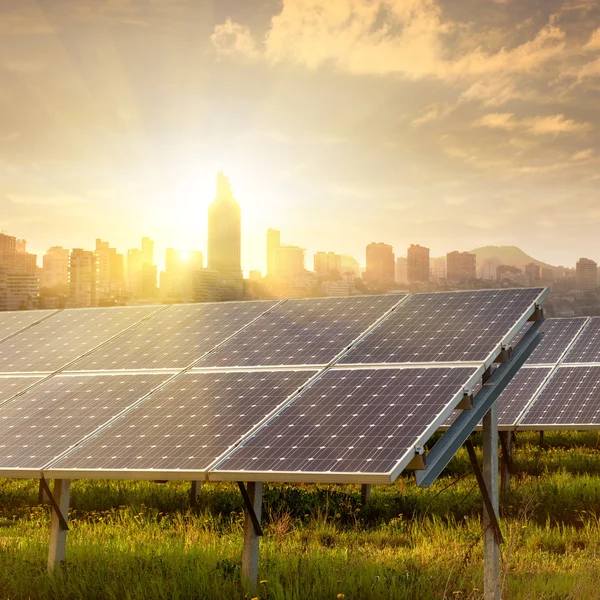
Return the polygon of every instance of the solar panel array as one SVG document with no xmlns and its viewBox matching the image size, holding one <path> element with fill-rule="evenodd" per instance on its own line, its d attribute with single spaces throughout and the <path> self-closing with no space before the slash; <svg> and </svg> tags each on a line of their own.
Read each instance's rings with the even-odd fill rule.
<svg viewBox="0 0 600 600">
<path fill-rule="evenodd" d="M 499 428 L 506 430 L 522 429 L 527 430 L 560 429 L 600 429 L 600 318 L 575 317 L 546 320 L 542 326 L 544 336 L 525 364 L 513 378 L 498 400 L 499 416 Z M 448 419 L 443 428 L 448 427 L 458 415 L 454 414 Z"/>
<path fill-rule="evenodd" d="M 414 456 L 416 446 L 426 440 L 480 378 L 486 365 L 516 336 L 546 292 L 541 289 L 291 300 L 99 309 L 71 309 L 30 317 L 0 330 L 0 473 L 11 476 L 153 478 L 249 479 L 257 472 L 268 479 L 392 481 Z M 409 332 L 408 346 L 400 338 Z"/>
</svg>

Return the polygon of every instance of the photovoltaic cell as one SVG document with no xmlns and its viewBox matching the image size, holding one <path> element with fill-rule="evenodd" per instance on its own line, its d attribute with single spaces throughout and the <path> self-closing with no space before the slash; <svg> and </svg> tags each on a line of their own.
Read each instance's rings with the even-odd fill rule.
<svg viewBox="0 0 600 600">
<path fill-rule="evenodd" d="M 39 377 L 29 377 L 24 376 L 20 377 L 0 377 L 0 406 L 15 395 L 42 379 Z"/>
<path fill-rule="evenodd" d="M 600 362 L 600 318 L 590 318 L 588 323 L 577 339 L 575 343 L 562 361 L 566 363 L 591 363 Z"/>
<path fill-rule="evenodd" d="M 587 318 L 584 317 L 580 318 L 572 318 L 550 319 L 545 320 L 540 329 L 544 334 L 539 343 L 526 362 L 526 364 L 556 364 L 567 350 L 587 320 Z"/>
<path fill-rule="evenodd" d="M 302 365 L 312 365 L 327 364 L 346 348 L 362 333 L 402 299 L 402 295 L 385 295 L 381 296 L 363 296 L 338 298 L 302 299 L 289 300 L 277 307 L 200 361 L 196 366 L 203 367 Z"/>
<path fill-rule="evenodd" d="M 228 450 L 256 425 L 310 378 L 316 371 L 259 372 L 207 373 L 188 372 L 169 384 L 53 466 L 59 469 L 156 470 L 206 470 L 213 461 Z"/>
<path fill-rule="evenodd" d="M 530 311 L 543 290 L 534 288 L 516 290 L 489 290 L 465 292 L 424 293 L 412 295 L 378 327 L 339 362 L 344 364 L 361 363 L 470 362 L 484 362 L 525 314 Z"/>
<path fill-rule="evenodd" d="M 168 375 L 108 375 L 86 376 L 57 375 L 8 402 L 0 407 L 0 469 L 41 469 L 44 465 L 91 433 L 98 427 L 166 380 Z"/>
<path fill-rule="evenodd" d="M 0 342 L 10 336 L 25 328 L 30 326 L 39 321 L 46 318 L 56 311 L 50 310 L 37 310 L 35 311 L 10 311 L 0 312 Z"/>
<path fill-rule="evenodd" d="M 519 426 L 561 427 L 570 425 L 579 426 L 600 425 L 600 365 L 590 367 L 559 367 L 549 380 L 524 416 L 519 422 Z"/>
<path fill-rule="evenodd" d="M 202 303 L 189 305 L 174 305 L 164 310 L 71 365 L 68 371 L 87 370 L 150 369 L 184 368 L 266 311 L 277 303 L 268 301 L 247 302 Z"/>
<path fill-rule="evenodd" d="M 156 311 L 157 307 L 127 307 L 76 309 L 64 310 L 0 344 L 0 372 L 50 372 L 55 371 L 103 342 Z"/>
<path fill-rule="evenodd" d="M 477 372 L 476 368 L 458 367 L 454 368 L 411 368 L 350 370 L 330 370 L 300 394 L 296 399 L 245 441 L 211 472 L 250 473 L 282 473 L 294 480 L 293 474 L 298 472 L 303 480 L 310 481 L 310 472 L 348 474 L 363 473 L 386 474 L 391 472 L 398 463 L 419 441 L 422 435 L 459 400 L 466 385 Z"/>
<path fill-rule="evenodd" d="M 512 378 L 498 399 L 498 425 L 502 427 L 511 427 L 515 425 L 520 414 L 526 407 L 551 371 L 552 367 L 542 368 L 521 368 Z"/>
</svg>

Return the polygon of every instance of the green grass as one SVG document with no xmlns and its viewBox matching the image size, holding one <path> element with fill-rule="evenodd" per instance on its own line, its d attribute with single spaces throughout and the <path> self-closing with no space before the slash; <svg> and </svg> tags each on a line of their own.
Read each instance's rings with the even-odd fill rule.
<svg viewBox="0 0 600 600">
<path fill-rule="evenodd" d="M 0 599 L 188 599 L 232 600 L 250 598 L 240 587 L 243 505 L 237 486 L 230 484 L 205 484 L 199 508 L 189 510 L 189 483 L 77 481 L 72 485 L 67 564 L 50 578 L 45 571 L 49 533 L 49 508 L 37 504 L 37 480 L 0 480 Z M 270 485 L 265 487 L 264 520 L 265 535 L 261 543 L 260 584 L 256 598 L 277 600 L 334 599 L 341 593 L 346 600 L 481 598 L 482 576 L 481 501 L 465 450 L 460 450 L 438 482 L 430 489 L 418 489 L 410 476 L 401 477 L 394 486 L 375 486 L 370 505 L 361 509 L 359 486 Z M 502 500 L 501 523 L 506 540 L 502 550 L 503 599 L 586 599 L 600 597 L 600 479 L 599 434 L 546 434 L 546 448 L 540 450 L 537 434 L 520 434 L 515 454 L 516 475 L 509 495 Z"/>
</svg>

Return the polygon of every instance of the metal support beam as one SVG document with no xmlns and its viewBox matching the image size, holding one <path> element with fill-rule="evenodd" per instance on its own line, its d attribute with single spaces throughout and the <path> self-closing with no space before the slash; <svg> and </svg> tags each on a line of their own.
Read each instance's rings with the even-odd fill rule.
<svg viewBox="0 0 600 600">
<path fill-rule="evenodd" d="M 500 600 L 500 551 L 499 544 L 504 543 L 498 520 L 499 506 L 498 481 L 498 411 L 497 404 L 494 404 L 483 420 L 483 474 L 482 481 L 485 489 L 482 493 L 484 500 L 483 520 L 484 530 L 484 600 Z M 471 444 L 469 453 L 472 461 L 476 458 Z"/>
<path fill-rule="evenodd" d="M 191 482 L 190 493 L 190 505 L 193 507 L 198 507 L 201 493 L 202 482 L 197 480 Z"/>
<path fill-rule="evenodd" d="M 44 479 L 42 478 L 39 483 L 38 494 L 38 504 L 44 504 L 49 503 L 49 499 L 47 494 L 46 493 L 44 485 L 46 483 Z"/>
<path fill-rule="evenodd" d="M 246 515 L 244 525 L 244 540 L 242 558 L 242 584 L 252 595 L 256 589 L 258 581 L 259 545 L 262 534 L 262 530 L 260 525 L 262 510 L 262 500 L 263 482 L 249 482 L 247 490 L 243 483 L 238 482 L 246 507 Z"/>
<path fill-rule="evenodd" d="M 509 382 L 529 356 L 539 342 L 540 338 L 539 332 L 542 322 L 536 322 L 525 335 L 522 340 L 513 351 L 511 362 L 501 364 L 491 372 L 484 373 L 484 385 L 475 397 L 473 409 L 462 412 L 437 442 L 426 457 L 425 469 L 416 472 L 416 480 L 418 485 L 422 487 L 429 487 L 441 473 L 457 451 L 466 441 L 472 432 L 494 404 Z"/>
<path fill-rule="evenodd" d="M 361 506 L 364 506 L 363 507 L 370 502 L 371 496 L 372 487 L 371 484 L 363 484 L 361 487 Z"/>
<path fill-rule="evenodd" d="M 48 557 L 48 569 L 49 573 L 53 572 L 56 566 L 64 561 L 66 557 L 66 538 L 68 529 L 68 525 L 67 521 L 70 495 L 70 480 L 62 480 L 58 479 L 54 480 L 54 490 L 51 492 L 45 479 L 43 479 L 45 492 L 48 496 L 52 509 L 50 532 L 50 539 Z"/>
<path fill-rule="evenodd" d="M 488 520 L 491 528 L 494 530 L 498 544 L 504 543 L 503 537 L 500 528 L 497 517 L 497 511 L 494 506 L 494 502 L 493 495 L 494 489 L 489 489 L 485 480 L 484 474 L 481 469 L 477 460 L 474 448 L 471 441 L 467 440 L 465 444 L 473 469 L 474 474 L 481 492 L 485 509 L 484 514 L 484 520 Z M 495 464 L 497 473 L 497 446 L 496 448 Z M 486 454 L 486 444 L 484 439 L 484 455 Z M 496 495 L 498 486 L 496 481 L 495 487 Z M 484 457 L 484 470 L 486 458 Z M 487 468 L 493 467 L 493 463 Z"/>
<path fill-rule="evenodd" d="M 545 444 L 544 434 L 544 430 L 541 430 L 539 433 L 539 444 L 540 448 L 543 448 Z"/>
<path fill-rule="evenodd" d="M 510 489 L 510 480 L 513 469 L 513 433 L 510 431 L 499 432 L 499 436 L 502 451 L 501 456 L 500 481 L 500 489 L 502 494 L 505 495 L 509 493 Z"/>
</svg>

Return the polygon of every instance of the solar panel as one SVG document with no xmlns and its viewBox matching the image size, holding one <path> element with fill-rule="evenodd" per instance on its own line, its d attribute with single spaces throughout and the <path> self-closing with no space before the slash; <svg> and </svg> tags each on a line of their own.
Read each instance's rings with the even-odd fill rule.
<svg viewBox="0 0 600 600">
<path fill-rule="evenodd" d="M 588 319 L 584 317 L 578 318 L 546 319 L 542 325 L 541 330 L 544 334 L 541 340 L 528 359 L 526 364 L 554 364 L 558 362 L 568 349 Z"/>
<path fill-rule="evenodd" d="M 10 311 L 0 312 L 0 341 L 1 341 L 23 329 L 30 326 L 39 321 L 48 317 L 57 311 L 49 310 L 37 310 L 35 311 Z"/>
<path fill-rule="evenodd" d="M 162 311 L 81 359 L 70 366 L 69 371 L 84 370 L 151 369 L 184 368 L 276 304 L 276 301 L 204 303 L 188 305 L 174 305 Z"/>
<path fill-rule="evenodd" d="M 205 367 L 301 365 L 324 365 L 331 361 L 360 335 L 402 299 L 403 295 L 384 295 L 380 296 L 363 296 L 338 298 L 300 299 L 289 300 L 280 305 L 200 361 L 196 366 Z"/>
<path fill-rule="evenodd" d="M 23 376 L 21 377 L 0 377 L 0 406 L 11 398 L 42 379 L 39 377 Z"/>
<path fill-rule="evenodd" d="M 156 311 L 158 307 L 126 307 L 75 309 L 64 310 L 10 339 L 0 345 L 0 372 L 53 372 L 127 328 Z"/>
<path fill-rule="evenodd" d="M 424 293 L 412 295 L 379 326 L 339 362 L 347 364 L 451 362 L 484 362 L 504 340 L 519 324 L 523 325 L 543 290 L 534 287 L 517 290 L 491 290 L 460 292 Z"/>
<path fill-rule="evenodd" d="M 502 427 L 514 428 L 519 416 L 527 406 L 546 379 L 552 370 L 552 367 L 542 367 L 538 368 L 521 368 L 513 377 L 498 399 L 498 425 Z"/>
<path fill-rule="evenodd" d="M 235 450 L 208 475 L 212 479 L 223 479 L 344 482 L 354 480 L 365 482 L 369 475 L 380 476 L 382 481 L 392 481 L 408 463 L 414 454 L 414 447 L 433 432 L 460 400 L 465 389 L 483 370 L 474 367 L 436 368 L 330 369 Z"/>
<path fill-rule="evenodd" d="M 600 362 L 600 318 L 590 318 L 587 324 L 564 359 L 564 363 L 593 363 Z"/>
<path fill-rule="evenodd" d="M 137 374 L 133 375 L 57 375 L 38 385 L 0 407 L 0 472 L 13 469 L 40 469 L 48 462 L 91 433 L 98 427 L 168 379 L 168 375 Z"/>
<path fill-rule="evenodd" d="M 202 471 L 227 451 L 256 425 L 314 375 L 316 371 L 281 371 L 187 373 L 176 379 L 54 465 L 52 469 L 101 470 L 123 471 L 138 472 L 142 470 L 187 470 Z"/>
<path fill-rule="evenodd" d="M 562 428 L 575 429 L 579 427 L 600 427 L 600 365 L 589 367 L 559 367 L 554 373 L 518 424 L 519 428 L 523 427 L 537 429 L 558 429 Z"/>
</svg>

